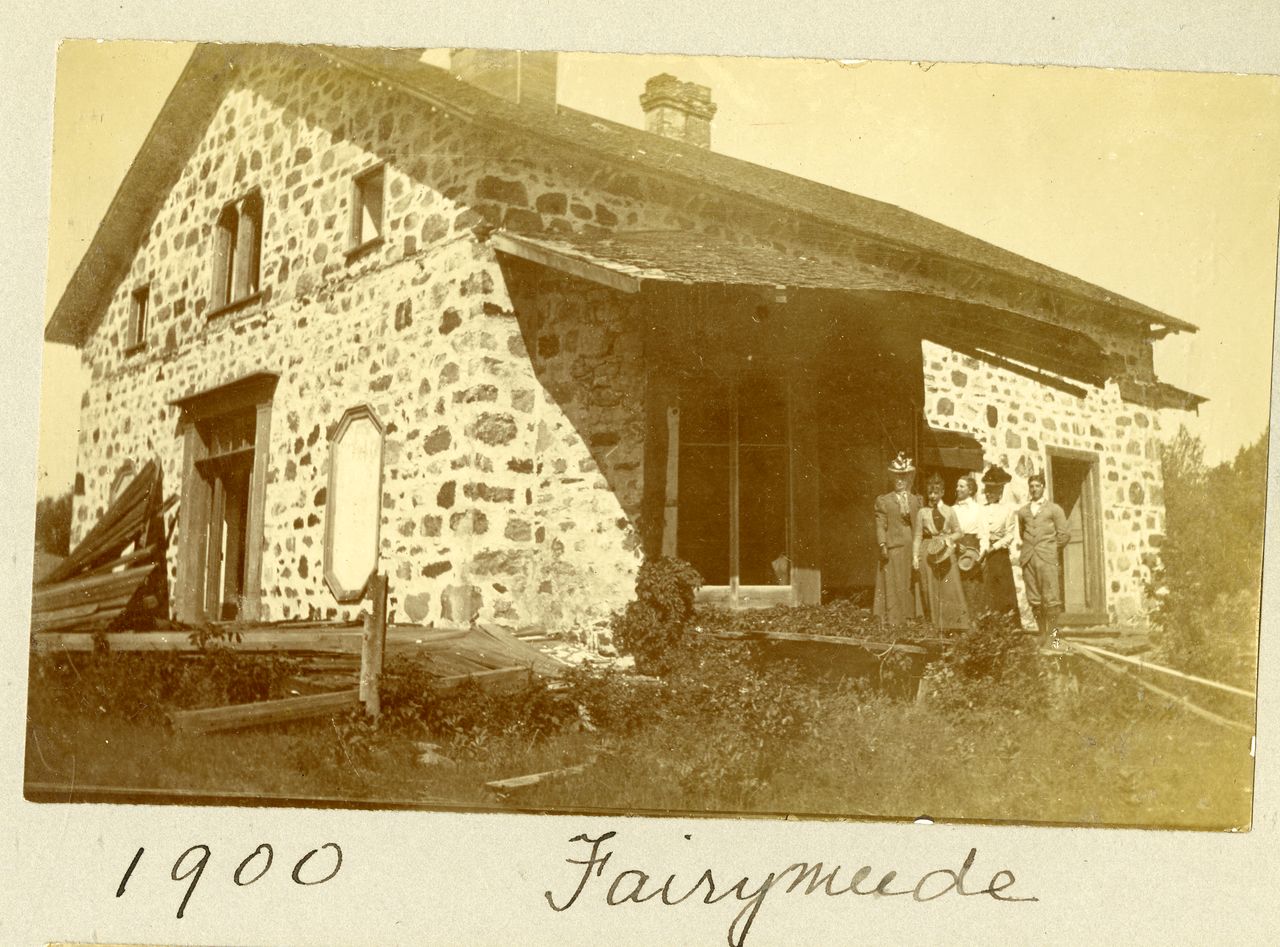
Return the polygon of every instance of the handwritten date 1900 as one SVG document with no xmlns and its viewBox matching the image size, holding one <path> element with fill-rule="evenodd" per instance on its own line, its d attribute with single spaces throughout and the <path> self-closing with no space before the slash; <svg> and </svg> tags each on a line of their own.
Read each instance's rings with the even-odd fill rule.
<svg viewBox="0 0 1280 947">
<path fill-rule="evenodd" d="M 337 875 L 342 866 L 343 856 L 340 846 L 333 842 L 327 842 L 318 848 L 310 850 L 295 863 L 291 877 L 295 884 L 306 886 L 323 884 Z M 178 908 L 176 918 L 183 918 L 188 903 L 211 857 L 211 849 L 205 844 L 195 844 L 184 851 L 175 861 L 169 874 L 173 881 L 191 880 Z M 261 843 L 240 862 L 232 875 L 233 883 L 239 887 L 251 885 L 263 877 L 270 869 L 274 860 L 274 850 L 269 843 Z M 133 874 L 142 859 L 145 849 L 140 846 L 122 877 L 115 896 L 122 897 Z M 321 869 L 307 864 L 324 849 L 332 849 L 333 866 L 327 874 L 320 875 Z"/>
</svg>

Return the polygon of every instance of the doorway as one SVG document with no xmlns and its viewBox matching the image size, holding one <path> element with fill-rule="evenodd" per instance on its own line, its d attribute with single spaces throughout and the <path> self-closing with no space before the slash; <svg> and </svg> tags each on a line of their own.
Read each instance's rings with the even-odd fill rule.
<svg viewBox="0 0 1280 947">
<path fill-rule="evenodd" d="M 182 410 L 183 477 L 178 529 L 178 556 L 175 594 L 177 618 L 184 622 L 253 621 L 260 617 L 261 580 L 260 576 L 272 398 L 277 379 L 275 373 L 257 372 L 222 386 L 172 402 Z"/>
<path fill-rule="evenodd" d="M 1049 449 L 1047 483 L 1051 499 L 1061 507 L 1066 515 L 1070 537 L 1059 558 L 1059 573 L 1063 607 L 1062 622 L 1068 624 L 1101 624 L 1106 622 L 1104 559 L 1102 553 L 1100 490 L 1097 456 L 1087 452 Z"/>
</svg>

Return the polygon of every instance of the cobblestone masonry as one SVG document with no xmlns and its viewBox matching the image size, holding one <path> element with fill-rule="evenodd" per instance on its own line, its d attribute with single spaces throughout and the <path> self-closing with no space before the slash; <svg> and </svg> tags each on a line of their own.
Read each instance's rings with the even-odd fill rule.
<svg viewBox="0 0 1280 947">
<path fill-rule="evenodd" d="M 1097 453 L 1100 469 L 1107 606 L 1112 621 L 1136 620 L 1145 610 L 1145 587 L 1163 536 L 1163 488 L 1158 451 L 1159 424 L 1155 411 L 1122 401 L 1113 382 L 1083 398 L 1048 388 L 1028 378 L 927 341 L 923 346 L 927 414 L 930 425 L 969 433 L 982 442 L 987 460 L 1001 464 L 1013 477 L 1005 497 L 1020 506 L 1028 501 L 1026 478 L 1032 471 L 1045 469 L 1048 448 L 1068 448 Z M 1021 577 L 1015 568 L 1015 578 L 1021 594 Z"/>
<path fill-rule="evenodd" d="M 642 360 L 623 296 L 583 284 L 511 277 L 475 233 L 478 224 L 550 232 L 688 228 L 813 252 L 802 225 L 773 213 L 580 158 L 566 159 L 449 116 L 349 71 L 270 50 L 248 57 L 138 248 L 131 270 L 81 352 L 92 379 L 82 403 L 78 467 L 84 492 L 75 499 L 74 541 L 102 514 L 116 471 L 159 455 L 169 492 L 180 484 L 182 455 L 174 400 L 263 368 L 281 373 L 273 404 L 262 582 L 265 619 L 352 614 L 335 608 L 323 584 L 322 552 L 328 433 L 348 406 L 368 401 L 387 425 L 382 549 L 398 620 L 464 622 L 474 614 L 509 625 L 541 623 L 555 630 L 590 627 L 629 598 L 639 553 L 634 526 L 642 485 Z M 1137 605 L 1143 543 L 1160 529 L 1159 483 L 1144 412 L 1121 405 L 1111 388 L 1083 405 L 1070 442 L 1105 443 L 1104 473 L 1107 513 L 1108 577 L 1113 607 Z M 934 354 L 925 360 L 935 421 L 974 431 L 1001 454 L 1049 442 L 1033 407 L 1045 394 L 1031 382 Z M 223 205 L 259 187 L 264 203 L 259 299 L 209 319 L 214 227 Z M 386 219 L 382 243 L 347 258 L 352 176 L 385 161 Z M 140 352 L 123 352 L 131 295 L 142 284 L 151 288 L 146 343 Z M 992 390 L 999 426 L 969 416 L 979 387 Z M 1113 351 L 1134 351 L 1133 339 L 1102 337 Z M 953 381 L 953 370 L 974 377 L 967 385 Z M 1132 422 L 1133 438 L 1120 431 L 1122 417 Z"/>
</svg>

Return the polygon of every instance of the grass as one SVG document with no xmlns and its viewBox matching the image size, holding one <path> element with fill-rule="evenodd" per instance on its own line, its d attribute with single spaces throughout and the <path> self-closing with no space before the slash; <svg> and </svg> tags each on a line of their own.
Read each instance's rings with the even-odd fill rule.
<svg viewBox="0 0 1280 947">
<path fill-rule="evenodd" d="M 576 674 L 559 697 L 540 686 L 499 698 L 474 690 L 432 700 L 411 668 L 395 672 L 384 724 L 374 728 L 354 714 L 240 732 L 199 734 L 169 731 L 160 707 L 139 702 L 137 661 L 122 675 L 106 656 L 67 673 L 33 666 L 25 774 L 29 783 L 347 799 L 353 802 L 547 810 L 763 814 L 1201 828 L 1246 828 L 1250 822 L 1252 767 L 1249 739 L 1195 718 L 1160 699 L 1081 667 L 1078 680 L 1022 664 L 1005 679 L 962 680 L 946 663 L 927 684 L 925 702 L 893 700 L 863 685 L 817 685 L 785 666 L 760 666 L 738 645 L 694 649 L 659 687 Z M 530 786 L 501 801 L 483 787 L 487 781 L 570 766 L 594 759 L 582 773 Z M 421 765 L 423 741 L 434 742 L 453 765 Z M 280 682 L 263 671 L 260 687 L 278 693 Z M 166 683 L 169 701 L 181 706 L 183 693 Z M 129 689 L 130 701 L 110 699 L 118 689 Z M 208 687 L 201 683 L 199 703 L 210 703 Z"/>
</svg>

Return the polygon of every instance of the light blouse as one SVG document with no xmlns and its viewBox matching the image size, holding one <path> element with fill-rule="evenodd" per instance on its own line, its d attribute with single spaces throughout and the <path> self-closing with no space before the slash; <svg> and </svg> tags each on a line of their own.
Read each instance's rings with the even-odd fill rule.
<svg viewBox="0 0 1280 947">
<path fill-rule="evenodd" d="M 972 496 L 953 504 L 952 509 L 963 534 L 973 534 L 978 537 L 980 555 L 985 555 L 988 549 L 988 529 L 982 508 Z"/>
</svg>

